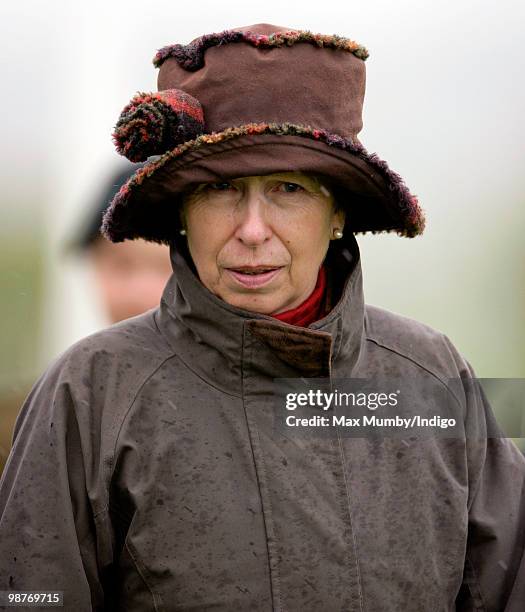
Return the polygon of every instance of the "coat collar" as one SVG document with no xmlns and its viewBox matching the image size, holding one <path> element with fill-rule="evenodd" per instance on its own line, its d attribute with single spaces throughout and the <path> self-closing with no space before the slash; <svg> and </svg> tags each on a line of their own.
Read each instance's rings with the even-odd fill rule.
<svg viewBox="0 0 525 612">
<path fill-rule="evenodd" d="M 242 395 L 242 373 L 248 364 L 243 363 L 243 349 L 247 335 L 254 336 L 283 364 L 283 371 L 275 367 L 275 359 L 265 359 L 264 349 L 257 356 L 257 371 L 272 378 L 294 375 L 300 377 L 350 376 L 359 356 L 364 336 L 364 304 L 359 249 L 354 238 L 349 249 L 329 251 L 326 262 L 334 289 L 335 305 L 327 316 L 305 328 L 288 325 L 266 315 L 246 311 L 230 305 L 214 295 L 202 285 L 179 250 L 172 245 L 170 253 L 174 273 L 165 288 L 161 302 L 158 322 L 161 330 L 180 359 L 196 374 L 214 386 L 232 395 Z"/>
</svg>

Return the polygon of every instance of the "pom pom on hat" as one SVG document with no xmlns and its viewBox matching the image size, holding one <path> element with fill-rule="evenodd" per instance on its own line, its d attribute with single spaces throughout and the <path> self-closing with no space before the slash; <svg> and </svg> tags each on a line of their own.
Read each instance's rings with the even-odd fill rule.
<svg viewBox="0 0 525 612">
<path fill-rule="evenodd" d="M 182 143 L 195 138 L 204 132 L 204 118 L 202 108 L 198 100 L 185 92 L 177 89 L 170 89 L 154 93 L 138 93 L 123 110 L 115 127 L 113 138 L 118 152 L 133 162 L 145 161 L 149 156 L 162 154 Z"/>
</svg>

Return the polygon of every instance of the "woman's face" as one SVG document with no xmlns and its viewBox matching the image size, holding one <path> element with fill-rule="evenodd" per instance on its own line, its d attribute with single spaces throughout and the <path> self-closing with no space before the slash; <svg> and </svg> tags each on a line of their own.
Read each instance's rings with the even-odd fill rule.
<svg viewBox="0 0 525 612">
<path fill-rule="evenodd" d="M 344 211 L 335 211 L 333 196 L 315 176 L 301 173 L 287 172 L 276 174 L 233 179 L 225 182 L 200 184 L 184 201 L 181 219 L 186 230 L 189 250 L 201 281 L 210 291 L 231 305 L 250 311 L 267 314 L 277 314 L 298 306 L 309 296 L 315 287 L 320 265 L 323 261 L 335 229 L 344 229 Z"/>
</svg>

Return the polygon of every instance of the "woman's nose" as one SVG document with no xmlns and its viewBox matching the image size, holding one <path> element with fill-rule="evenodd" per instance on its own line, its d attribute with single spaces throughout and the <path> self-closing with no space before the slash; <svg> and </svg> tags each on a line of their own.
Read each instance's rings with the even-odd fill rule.
<svg viewBox="0 0 525 612">
<path fill-rule="evenodd" d="M 259 246 L 271 238 L 272 234 L 272 230 L 267 219 L 267 204 L 264 195 L 249 193 L 244 196 L 244 201 L 238 210 L 237 224 L 234 236 L 246 246 L 253 247 Z"/>
</svg>

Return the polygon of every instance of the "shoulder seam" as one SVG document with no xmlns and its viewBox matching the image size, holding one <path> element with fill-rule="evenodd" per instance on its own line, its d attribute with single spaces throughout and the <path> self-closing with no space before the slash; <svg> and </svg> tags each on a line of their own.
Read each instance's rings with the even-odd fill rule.
<svg viewBox="0 0 525 612">
<path fill-rule="evenodd" d="M 171 353 L 166 357 L 147 375 L 139 386 L 130 403 L 121 422 L 116 436 L 111 458 L 112 468 L 110 473 L 109 482 L 112 480 L 115 468 L 114 459 L 116 452 L 117 445 L 119 440 L 122 429 L 137 398 L 143 388 L 159 369 L 162 368 L 165 363 L 174 357 L 176 357 L 176 353 Z"/>
<path fill-rule="evenodd" d="M 366 340 L 371 342 L 383 348 L 396 354 L 413 363 L 428 373 L 435 378 L 451 393 L 461 409 L 462 405 L 459 399 L 454 392 L 450 387 L 443 379 L 439 374 L 425 366 L 413 357 L 391 347 L 367 335 Z"/>
</svg>

